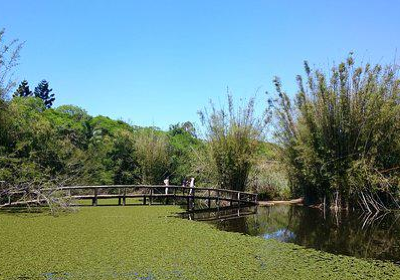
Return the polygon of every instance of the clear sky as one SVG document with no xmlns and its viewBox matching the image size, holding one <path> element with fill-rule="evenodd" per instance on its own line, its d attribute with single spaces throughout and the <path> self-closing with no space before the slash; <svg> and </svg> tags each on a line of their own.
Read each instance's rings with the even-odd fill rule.
<svg viewBox="0 0 400 280">
<path fill-rule="evenodd" d="M 350 51 L 354 51 L 356 59 L 366 62 L 392 62 L 400 45 L 400 1 L 273 1 L 193 0 L 135 1 L 131 0 L 95 1 L 70 0 L 60 1 L 0 0 L 0 27 L 6 28 L 6 39 L 18 38 L 26 42 L 21 54 L 21 63 L 15 72 L 18 80 L 27 79 L 33 87 L 42 79 L 47 79 L 57 96 L 56 106 L 63 104 L 73 104 L 84 108 L 92 115 L 102 114 L 117 119 L 122 119 L 138 125 L 155 125 L 165 129 L 171 124 L 188 120 L 198 122 L 197 110 L 207 105 L 209 98 L 222 103 L 228 87 L 236 99 L 251 97 L 257 92 L 261 100 L 264 91 L 273 91 L 272 78 L 276 75 L 281 77 L 285 88 L 289 92 L 296 92 L 295 75 L 303 73 L 303 61 L 307 60 L 313 65 L 327 69 L 335 62 L 341 61 Z"/>
</svg>

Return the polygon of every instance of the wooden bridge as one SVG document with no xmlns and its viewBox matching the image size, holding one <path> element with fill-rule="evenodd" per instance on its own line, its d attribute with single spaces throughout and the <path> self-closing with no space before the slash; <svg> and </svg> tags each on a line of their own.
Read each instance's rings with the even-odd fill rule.
<svg viewBox="0 0 400 280">
<path fill-rule="evenodd" d="M 90 200 L 92 206 L 97 206 L 99 200 L 112 199 L 118 199 L 118 205 L 124 206 L 127 205 L 132 205 L 127 199 L 137 198 L 141 205 L 151 205 L 158 202 L 169 204 L 171 201 L 173 204 L 185 202 L 190 210 L 198 203 L 205 205 L 209 208 L 213 206 L 217 207 L 224 206 L 245 206 L 257 204 L 257 194 L 251 193 L 224 189 L 189 187 L 172 185 L 168 186 L 162 185 L 103 185 L 99 186 L 70 186 L 60 187 L 53 189 L 42 189 L 40 193 L 51 192 L 56 192 L 59 197 L 69 198 L 75 200 Z M 15 205 L 24 204 L 11 198 L 12 193 L 8 199 L 10 206 Z M 32 199 L 31 203 L 40 203 L 40 198 L 36 199 Z"/>
</svg>

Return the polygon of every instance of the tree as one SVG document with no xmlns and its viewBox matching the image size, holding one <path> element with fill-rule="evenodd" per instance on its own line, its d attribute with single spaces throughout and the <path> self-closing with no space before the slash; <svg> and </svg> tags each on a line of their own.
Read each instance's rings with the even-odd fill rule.
<svg viewBox="0 0 400 280">
<path fill-rule="evenodd" d="M 55 97 L 54 93 L 50 93 L 54 90 L 49 88 L 49 84 L 46 80 L 42 80 L 34 90 L 34 96 L 42 99 L 44 103 L 46 108 L 51 108 L 54 101 L 55 101 Z"/>
<path fill-rule="evenodd" d="M 170 183 L 175 184 L 181 184 L 184 178 L 191 176 L 195 176 L 195 172 L 192 167 L 196 151 L 202 143 L 202 141 L 196 137 L 195 128 L 191 122 L 185 122 L 181 124 L 179 123 L 170 126 L 168 133 L 169 141 L 172 151 L 172 165 L 173 175 L 170 179 Z"/>
<path fill-rule="evenodd" d="M 4 100 L 15 85 L 15 82 L 12 77 L 12 71 L 14 67 L 18 65 L 19 54 L 22 47 L 22 44 L 16 39 L 12 40 L 9 44 L 4 42 L 4 36 L 5 30 L 1 28 L 0 33 L 0 103 Z"/>
<path fill-rule="evenodd" d="M 14 91 L 13 97 L 29 97 L 33 96 L 33 92 L 31 91 L 29 87 L 28 82 L 27 80 L 23 80 L 20 84 L 15 92 Z"/>
</svg>

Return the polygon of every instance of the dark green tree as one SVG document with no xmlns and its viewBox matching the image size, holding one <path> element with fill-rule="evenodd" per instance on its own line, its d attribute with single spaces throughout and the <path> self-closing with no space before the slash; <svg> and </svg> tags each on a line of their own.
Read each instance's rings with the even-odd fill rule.
<svg viewBox="0 0 400 280">
<path fill-rule="evenodd" d="M 34 96 L 42 99 L 44 103 L 46 108 L 51 108 L 55 100 L 55 96 L 54 93 L 50 93 L 52 92 L 52 89 L 49 88 L 49 84 L 46 80 L 42 80 L 35 89 L 34 92 Z"/>
<path fill-rule="evenodd" d="M 29 87 L 28 82 L 27 80 L 23 80 L 20 84 L 15 92 L 14 91 L 13 97 L 29 97 L 33 96 L 33 92 L 31 91 Z"/>
</svg>

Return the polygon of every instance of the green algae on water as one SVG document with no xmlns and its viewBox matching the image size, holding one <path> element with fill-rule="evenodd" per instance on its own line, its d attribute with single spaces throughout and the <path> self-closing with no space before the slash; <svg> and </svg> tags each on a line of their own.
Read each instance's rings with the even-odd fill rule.
<svg viewBox="0 0 400 280">
<path fill-rule="evenodd" d="M 0 213 L 0 279 L 182 279 L 345 279 L 400 279 L 400 267 L 390 263 L 362 260 L 351 257 L 334 255 L 290 244 L 228 232 L 219 231 L 210 225 L 171 217 L 175 213 L 181 211 L 177 206 L 145 206 L 119 207 L 85 207 L 76 212 L 53 217 L 45 213 L 17 215 Z"/>
</svg>

